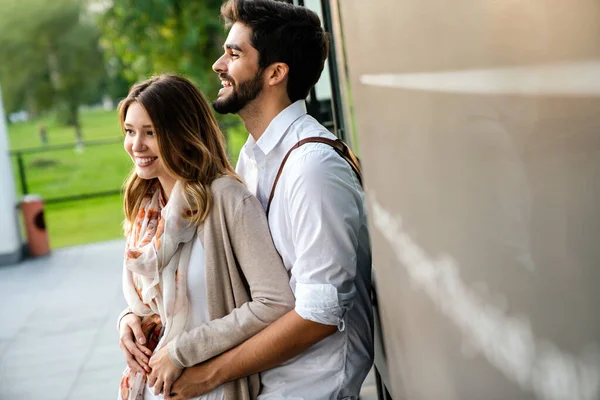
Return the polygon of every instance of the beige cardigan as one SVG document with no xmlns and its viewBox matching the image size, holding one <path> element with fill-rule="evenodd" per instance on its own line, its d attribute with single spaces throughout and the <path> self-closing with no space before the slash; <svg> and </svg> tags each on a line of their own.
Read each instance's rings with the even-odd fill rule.
<svg viewBox="0 0 600 400">
<path fill-rule="evenodd" d="M 204 248 L 208 306 L 211 321 L 190 331 L 184 332 L 168 343 L 167 348 L 171 360 L 180 368 L 191 367 L 235 347 L 259 332 L 294 307 L 294 298 L 289 285 L 289 276 L 273 244 L 264 210 L 257 199 L 239 181 L 225 175 L 212 183 L 213 206 L 207 218 L 197 231 Z M 224 384 L 225 400 L 256 400 L 260 387 L 260 380 L 258 374 Z"/>
</svg>

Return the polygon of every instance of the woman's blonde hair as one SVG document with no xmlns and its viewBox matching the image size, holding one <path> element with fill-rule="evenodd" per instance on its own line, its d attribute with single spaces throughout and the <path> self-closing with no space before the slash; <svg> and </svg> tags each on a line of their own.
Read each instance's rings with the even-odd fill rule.
<svg viewBox="0 0 600 400">
<path fill-rule="evenodd" d="M 148 114 L 152 122 L 161 158 L 167 172 L 178 179 L 182 183 L 190 211 L 190 221 L 198 226 L 207 217 L 212 204 L 210 186 L 215 179 L 223 175 L 230 175 L 239 180 L 227 157 L 223 135 L 207 101 L 199 89 L 186 78 L 171 74 L 164 74 L 136 84 L 131 89 L 127 97 L 119 103 L 118 111 L 123 133 L 125 119 L 129 106 L 135 102 L 139 103 Z M 157 178 L 145 180 L 139 177 L 134 167 L 124 185 L 124 211 L 125 215 L 124 228 L 126 236 L 138 212 L 141 201 L 148 190 Z"/>
</svg>

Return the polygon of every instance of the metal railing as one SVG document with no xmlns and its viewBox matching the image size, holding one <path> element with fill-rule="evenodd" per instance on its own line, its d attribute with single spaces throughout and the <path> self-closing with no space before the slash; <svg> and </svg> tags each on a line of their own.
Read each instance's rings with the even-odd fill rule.
<svg viewBox="0 0 600 400">
<path fill-rule="evenodd" d="M 23 195 L 30 194 L 27 176 L 27 169 L 24 160 L 24 155 L 52 152 L 56 151 L 72 149 L 76 150 L 78 146 L 89 147 L 106 145 L 123 142 L 121 137 L 116 138 L 100 139 L 64 144 L 14 150 L 9 152 L 10 156 L 15 157 L 16 159 L 21 190 Z M 53 197 L 43 199 L 46 204 L 56 203 L 86 199 L 120 194 L 123 191 L 119 188 L 113 190 L 85 193 L 67 196 Z"/>
</svg>

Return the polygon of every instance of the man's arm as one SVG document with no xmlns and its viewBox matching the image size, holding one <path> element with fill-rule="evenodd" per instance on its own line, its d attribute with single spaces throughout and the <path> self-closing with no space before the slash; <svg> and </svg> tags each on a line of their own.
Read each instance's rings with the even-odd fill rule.
<svg viewBox="0 0 600 400">
<path fill-rule="evenodd" d="M 242 344 L 221 356 L 220 362 L 216 363 L 218 374 L 223 382 L 234 380 L 275 367 L 305 351 L 313 345 L 336 332 L 336 326 L 322 324 L 304 319 L 294 311 L 290 311 L 265 330 Z"/>
<path fill-rule="evenodd" d="M 255 336 L 238 346 L 204 363 L 186 369 L 180 378 L 173 384 L 170 399 L 181 400 L 196 397 L 206 393 L 224 383 L 272 368 L 290 359 L 303 352 L 316 343 L 336 332 L 336 326 L 317 323 L 303 318 L 294 311 L 291 311 Z"/>
</svg>

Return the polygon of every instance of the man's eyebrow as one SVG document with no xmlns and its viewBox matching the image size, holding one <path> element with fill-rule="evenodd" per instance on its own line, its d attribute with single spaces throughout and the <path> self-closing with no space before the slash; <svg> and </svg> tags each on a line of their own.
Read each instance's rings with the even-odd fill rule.
<svg viewBox="0 0 600 400">
<path fill-rule="evenodd" d="M 234 44 L 226 44 L 225 47 L 227 49 L 234 50 L 242 52 L 243 51 L 238 45 Z"/>
</svg>

